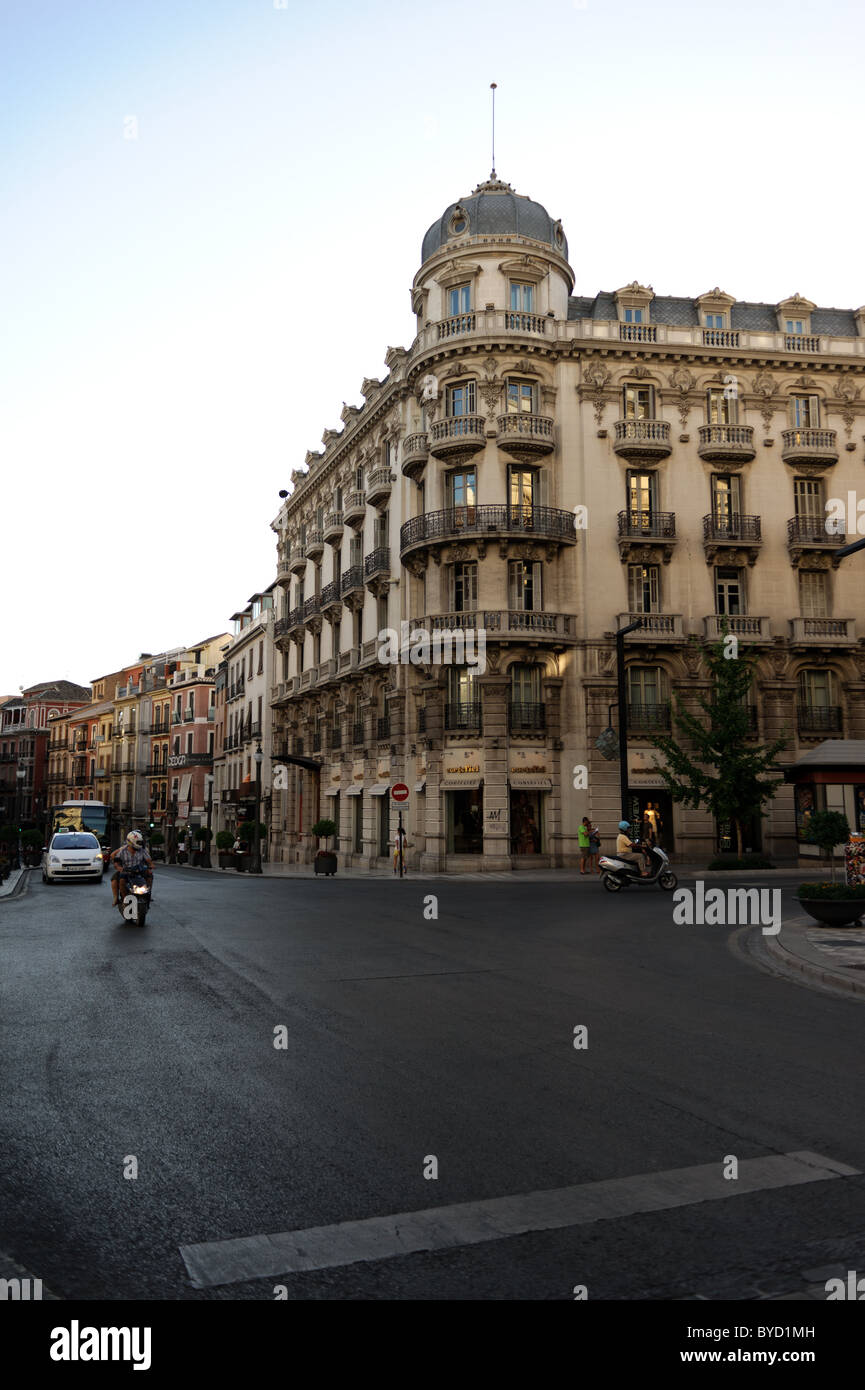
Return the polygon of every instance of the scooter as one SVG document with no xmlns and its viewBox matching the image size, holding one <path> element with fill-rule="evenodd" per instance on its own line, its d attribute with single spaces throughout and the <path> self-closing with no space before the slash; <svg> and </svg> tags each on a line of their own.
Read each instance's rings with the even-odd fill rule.
<svg viewBox="0 0 865 1390">
<path fill-rule="evenodd" d="M 632 885 L 645 886 L 656 884 L 663 890 L 673 890 L 677 885 L 677 877 L 670 867 L 670 862 L 664 850 L 656 845 L 650 848 L 649 855 L 652 871 L 644 877 L 633 865 L 615 857 L 601 856 L 599 862 L 603 886 L 607 891 L 615 892 Z M 640 851 L 639 842 L 634 842 L 634 849 Z"/>
<path fill-rule="evenodd" d="M 122 902 L 118 904 L 123 918 L 132 924 L 141 927 L 145 925 L 147 912 L 150 905 L 151 895 L 146 873 L 139 869 L 127 869 L 125 874 L 127 893 Z"/>
</svg>

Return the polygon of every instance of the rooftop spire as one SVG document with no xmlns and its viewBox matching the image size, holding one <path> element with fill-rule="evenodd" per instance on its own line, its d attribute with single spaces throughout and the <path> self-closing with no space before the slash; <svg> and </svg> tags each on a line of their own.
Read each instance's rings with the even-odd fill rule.
<svg viewBox="0 0 865 1390">
<path fill-rule="evenodd" d="M 492 95 L 492 165 L 490 178 L 491 182 L 496 180 L 495 159 L 495 92 L 498 85 L 494 82 L 490 84 Z"/>
</svg>

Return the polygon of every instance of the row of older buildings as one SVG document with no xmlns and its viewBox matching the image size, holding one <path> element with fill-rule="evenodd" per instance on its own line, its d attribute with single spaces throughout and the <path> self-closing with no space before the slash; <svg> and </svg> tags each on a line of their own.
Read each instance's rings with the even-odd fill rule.
<svg viewBox="0 0 865 1390">
<path fill-rule="evenodd" d="M 744 302 L 716 287 L 692 298 L 664 297 L 635 281 L 612 293 L 576 296 L 564 228 L 541 207 L 492 175 L 428 228 L 411 294 L 417 332 L 410 348 L 388 348 L 385 378 L 364 380 L 362 406 L 349 406 L 292 478 L 275 519 L 275 579 L 233 615 L 231 633 L 139 662 L 93 684 L 89 704 L 57 711 L 44 755 L 47 799 L 74 794 L 110 799 L 120 824 L 233 827 L 253 813 L 257 767 L 270 856 L 287 864 L 309 861 L 317 846 L 310 827 L 323 816 L 336 821 L 340 863 L 369 869 L 385 861 L 399 811 L 389 791 L 404 782 L 410 862 L 421 869 L 492 870 L 574 864 L 583 814 L 611 833 L 621 813 L 619 768 L 595 747 L 617 699 L 615 631 L 640 619 L 626 639 L 627 814 L 652 821 L 661 842 L 678 856 L 697 860 L 729 844 L 730 828 L 670 801 L 655 767 L 651 736 L 671 730 L 675 697 L 691 704 L 709 688 L 700 646 L 725 627 L 758 656 L 749 712 L 753 740 L 787 736 L 782 762 L 816 770 L 779 791 L 762 821 L 747 828 L 747 847 L 788 859 L 802 851 L 808 813 L 819 805 L 844 810 L 854 828 L 865 830 L 865 772 L 854 745 L 865 738 L 865 636 L 861 563 L 839 562 L 837 552 L 865 518 L 865 310 L 822 309 L 798 294 L 776 304 Z M 818 747 L 833 744 L 824 777 Z"/>
</svg>

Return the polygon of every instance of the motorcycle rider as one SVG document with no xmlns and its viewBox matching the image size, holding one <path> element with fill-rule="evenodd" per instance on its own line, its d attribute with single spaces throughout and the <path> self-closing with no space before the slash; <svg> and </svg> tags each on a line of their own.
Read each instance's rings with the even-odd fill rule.
<svg viewBox="0 0 865 1390">
<path fill-rule="evenodd" d="M 114 894 L 113 905 L 121 910 L 127 890 L 126 873 L 132 870 L 141 870 L 146 874 L 148 889 L 152 888 L 153 864 L 149 854 L 145 848 L 142 835 L 137 831 L 130 831 L 126 838 L 126 844 L 113 853 L 111 859 L 117 872 L 112 878 L 112 886 Z"/>
<path fill-rule="evenodd" d="M 643 866 L 637 858 L 633 857 L 633 853 L 639 847 L 630 839 L 630 823 L 625 820 L 621 820 L 618 825 L 618 833 L 616 841 L 616 858 L 633 867 L 639 877 L 646 877 Z"/>
</svg>

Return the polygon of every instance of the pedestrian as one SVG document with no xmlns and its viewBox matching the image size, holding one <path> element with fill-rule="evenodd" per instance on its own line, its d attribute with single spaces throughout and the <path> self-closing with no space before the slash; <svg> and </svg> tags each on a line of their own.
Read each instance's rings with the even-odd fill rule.
<svg viewBox="0 0 865 1390">
<path fill-rule="evenodd" d="M 580 852 L 580 872 L 582 876 L 587 873 L 586 864 L 591 856 L 591 840 L 592 828 L 588 816 L 584 816 L 578 828 L 578 841 Z"/>
<path fill-rule="evenodd" d="M 405 852 L 408 846 L 406 833 L 404 827 L 398 827 L 393 836 L 393 872 L 395 876 L 399 872 L 400 853 L 402 850 L 403 876 L 407 873 L 405 862 Z"/>
</svg>

